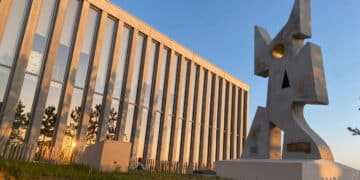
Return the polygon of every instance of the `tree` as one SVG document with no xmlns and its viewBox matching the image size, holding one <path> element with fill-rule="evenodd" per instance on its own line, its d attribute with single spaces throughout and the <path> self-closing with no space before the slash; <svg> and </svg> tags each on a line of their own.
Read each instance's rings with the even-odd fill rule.
<svg viewBox="0 0 360 180">
<path fill-rule="evenodd" d="M 357 136 L 355 135 L 360 135 L 360 130 L 357 128 L 353 128 L 349 127 L 347 129 L 354 134 L 351 135 Z M 360 107 L 358 110 L 360 111 Z"/>
<path fill-rule="evenodd" d="M 74 138 L 77 133 L 77 130 L 79 125 L 81 113 L 81 108 L 80 106 L 76 106 L 75 109 L 72 110 L 70 115 L 71 119 L 71 120 L 67 126 L 66 125 L 65 135 L 70 137 L 73 138 Z"/>
<path fill-rule="evenodd" d="M 20 100 L 17 105 L 15 114 L 14 118 L 15 117 L 12 128 L 10 136 L 10 140 L 11 144 L 21 144 L 24 142 L 25 134 L 26 133 L 21 133 L 27 130 L 29 123 L 30 117 L 30 113 L 25 113 L 25 106 L 21 100 Z"/>
<path fill-rule="evenodd" d="M 348 130 L 354 134 L 351 134 L 355 136 L 356 135 L 360 135 L 360 130 L 358 128 L 354 128 L 348 127 Z"/>
<path fill-rule="evenodd" d="M 98 134 L 99 118 L 101 110 L 101 104 L 97 104 L 91 111 L 89 123 L 87 131 L 87 138 L 86 143 L 87 145 L 94 144 L 96 142 L 97 132 Z"/>
<path fill-rule="evenodd" d="M 40 133 L 39 145 L 44 146 L 48 146 L 52 143 L 51 142 L 54 132 L 57 114 L 56 112 L 56 108 L 54 106 L 50 106 L 46 108 L 42 119 Z"/>
<path fill-rule="evenodd" d="M 113 107 L 110 111 L 109 117 L 109 121 L 107 125 L 107 130 L 106 139 L 109 140 L 114 140 L 115 138 L 115 133 L 117 117 L 118 113 L 116 112 L 114 108 Z"/>
</svg>

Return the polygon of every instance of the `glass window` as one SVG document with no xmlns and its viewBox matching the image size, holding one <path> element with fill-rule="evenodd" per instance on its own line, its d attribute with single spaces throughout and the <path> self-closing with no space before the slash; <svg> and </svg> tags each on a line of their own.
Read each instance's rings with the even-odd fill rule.
<svg viewBox="0 0 360 180">
<path fill-rule="evenodd" d="M 150 100 L 150 96 L 152 84 L 153 77 L 154 71 L 153 73 L 155 62 L 157 57 L 158 49 L 158 45 L 156 42 L 152 42 L 149 60 L 148 69 L 146 77 L 147 78 L 142 88 L 144 89 L 144 96 L 142 101 L 143 105 L 147 108 L 141 107 L 142 111 L 141 116 L 141 125 L 139 135 L 139 142 L 137 154 L 137 157 L 141 157 L 143 156 L 143 152 L 145 137 L 146 130 L 148 117 L 148 111 Z"/>
<path fill-rule="evenodd" d="M 195 149 L 196 151 L 192 152 L 200 155 L 198 156 L 199 158 L 201 154 L 199 154 L 200 151 L 200 145 L 201 141 L 200 143 L 201 122 L 202 117 L 204 108 L 200 108 L 196 113 L 197 117 L 194 120 L 194 124 L 193 128 L 195 128 L 198 130 L 194 132 L 195 135 L 193 140 L 193 142 L 195 138 L 197 138 L 197 142 L 199 142 L 198 144 L 194 144 Z M 200 68 L 200 72 L 198 72 L 203 74 L 202 78 L 199 78 L 198 84 L 198 88 L 200 88 L 200 92 L 201 93 L 197 94 L 198 98 L 200 101 L 197 102 L 197 106 L 195 106 L 195 108 L 199 107 L 203 107 L 203 96 L 205 95 L 204 88 L 204 83 L 205 73 L 203 68 Z M 197 161 L 199 160 L 198 159 L 194 159 L 194 163 L 195 162 L 201 163 Z M 198 89 L 197 92 L 199 92 Z"/>
<path fill-rule="evenodd" d="M 190 63 L 187 59 L 186 61 L 183 68 L 184 70 L 182 74 L 179 76 L 182 76 L 183 81 L 181 82 L 182 84 L 182 89 L 180 89 L 181 94 L 183 94 L 183 97 L 178 97 L 180 101 L 180 105 L 179 110 L 181 112 L 180 114 L 180 118 L 185 118 L 186 116 L 185 112 L 184 111 L 185 105 L 184 107 L 185 99 L 185 91 L 187 79 L 187 75 L 189 70 Z"/>
<path fill-rule="evenodd" d="M 42 3 L 40 15 L 36 31 L 34 40 L 32 45 L 32 49 L 30 55 L 26 69 L 26 72 L 19 100 L 25 105 L 25 112 L 30 113 L 32 107 L 33 101 L 41 67 L 42 67 L 46 52 L 47 47 L 52 24 L 54 17 L 56 6 L 57 0 L 49 0 Z"/>
<path fill-rule="evenodd" d="M 158 109 L 154 110 L 156 111 L 154 118 L 154 122 L 155 126 L 154 129 L 154 133 L 153 137 L 152 142 L 149 142 L 149 144 L 152 144 L 152 151 L 150 152 L 154 153 L 150 156 L 152 158 L 150 159 L 155 159 L 156 157 L 158 141 L 159 137 L 160 117 L 161 117 L 162 103 L 163 93 L 165 76 L 166 68 L 170 54 L 170 50 L 166 48 L 163 48 L 161 54 L 162 52 L 162 66 L 160 70 L 160 77 L 158 93 L 158 94 L 154 96 L 158 98 L 156 99 L 155 102 Z"/>
<path fill-rule="evenodd" d="M 132 31 L 129 27 L 125 26 L 124 27 L 123 32 L 122 32 L 119 56 L 117 62 L 117 67 L 113 93 L 112 100 L 112 106 L 111 111 L 109 115 L 109 122 L 108 126 L 107 139 L 111 139 L 115 138 L 116 130 L 120 116 L 119 112 L 120 98 L 122 91 L 123 81 L 126 62 L 127 62 L 131 44 L 130 42 L 131 38 Z"/>
<path fill-rule="evenodd" d="M 94 48 L 93 49 L 94 41 L 96 38 L 97 25 L 100 14 L 96 10 L 92 9 L 90 9 L 87 21 L 85 36 L 84 41 L 82 44 L 82 47 L 81 54 L 76 75 L 75 86 L 79 88 L 84 88 L 86 79 L 87 77 L 87 72 L 89 68 L 90 60 L 91 60 Z"/>
<path fill-rule="evenodd" d="M 198 119 L 198 114 L 200 113 L 201 115 L 201 111 L 199 112 L 197 111 L 197 107 L 200 106 L 201 106 L 201 102 L 197 101 L 197 99 L 201 98 L 202 93 L 198 93 L 198 90 L 201 86 L 202 88 L 202 79 L 200 79 L 200 71 L 203 71 L 198 64 L 197 66 L 196 64 L 196 77 L 194 93 L 194 98 L 193 100 L 194 104 L 192 108 L 193 108 L 192 125 L 191 129 L 192 129 L 191 133 L 190 158 L 190 162 L 197 162 L 196 158 L 195 160 L 194 158 L 194 154 L 198 153 L 198 150 L 197 152 L 193 151 L 196 150 L 195 146 L 199 147 L 199 144 L 195 144 L 195 138 L 199 138 L 199 129 L 196 133 L 195 131 L 196 127 L 198 130 L 200 124 L 197 119 Z"/>
<path fill-rule="evenodd" d="M 109 63 L 111 60 L 113 42 L 116 23 L 113 19 L 109 18 L 108 17 L 107 21 L 103 44 L 102 49 L 100 62 L 98 68 L 97 78 L 96 81 L 95 92 L 100 93 L 98 94 L 103 94 L 106 81 L 107 72 L 108 72 Z"/>
<path fill-rule="evenodd" d="M 205 114 L 210 112 L 208 110 L 207 112 L 207 107 L 210 110 L 207 103 L 207 98 L 210 97 L 207 93 L 210 88 L 210 92 L 211 90 L 211 81 L 209 85 L 208 82 L 208 81 L 210 77 L 209 75 L 209 71 L 205 69 L 204 74 L 204 80 L 202 90 L 203 88 L 202 107 L 202 115 L 200 125 L 200 150 L 199 154 L 200 160 L 199 158 L 199 163 L 205 164 L 207 159 L 206 160 L 205 155 L 207 155 L 207 147 L 208 141 L 207 143 L 208 132 L 209 114 Z"/>
<path fill-rule="evenodd" d="M 116 23 L 113 19 L 109 18 L 107 20 L 106 29 L 104 35 L 103 43 L 100 60 L 98 67 L 97 77 L 96 82 L 95 89 L 95 93 L 93 99 L 91 112 L 88 129 L 92 130 L 93 131 L 89 132 L 88 131 L 87 144 L 94 144 L 96 141 L 96 137 L 98 132 L 99 120 L 102 109 L 102 104 L 103 94 L 105 86 L 107 74 L 109 66 L 111 59 L 115 28 Z"/>
<path fill-rule="evenodd" d="M 10 68 L 5 67 L 1 66 L 0 67 L 0 84 L 3 84 L 0 87 L 0 102 L 2 102 L 5 92 L 6 88 L 6 86 L 9 76 L 10 72 Z M 1 111 L 1 107 L 0 105 L 0 109 Z"/>
<path fill-rule="evenodd" d="M 134 104 L 138 105 L 136 103 L 136 101 L 137 91 L 139 79 L 141 75 L 141 66 L 143 58 L 144 46 L 146 38 L 142 35 L 139 35 L 137 41 L 135 56 L 134 60 L 134 64 L 131 84 L 129 98 L 128 106 L 128 110 L 126 118 L 125 131 L 125 135 L 129 137 L 131 135 L 132 131 L 134 112 L 135 109 Z"/>
<path fill-rule="evenodd" d="M 96 141 L 96 139 L 98 131 L 100 114 L 102 109 L 102 102 L 103 96 L 98 94 L 94 94 L 93 98 L 92 107 L 90 114 L 90 120 L 89 118 L 87 137 L 86 144 L 89 145 L 94 144 Z"/>
<path fill-rule="evenodd" d="M 177 108 L 177 109 L 180 113 L 180 117 L 175 117 L 181 119 L 176 119 L 176 121 L 179 121 L 177 132 L 179 134 L 175 135 L 178 137 L 177 142 L 172 142 L 174 143 L 174 147 L 176 150 L 177 154 L 174 154 L 174 160 L 177 161 L 178 161 L 180 151 L 181 139 L 182 130 L 182 126 L 185 120 L 184 113 L 184 107 L 186 82 L 186 78 L 188 68 L 188 64 L 187 60 L 186 63 L 184 65 L 182 74 L 179 75 L 182 77 L 182 82 L 178 82 L 183 84 L 181 89 L 179 89 L 179 94 L 183 94 L 182 95 L 181 97 L 177 97 L 180 102 L 180 107 Z"/>
<path fill-rule="evenodd" d="M 175 93 L 175 89 L 177 69 L 178 61 L 180 61 L 181 60 L 179 55 L 175 55 L 175 57 L 171 60 L 175 61 L 171 64 L 173 70 L 171 75 L 170 73 L 169 76 L 169 81 L 171 81 L 171 84 L 168 84 L 169 92 L 170 90 L 169 109 L 169 113 L 165 119 L 165 121 L 168 121 L 168 126 L 166 127 L 164 127 L 164 132 L 163 136 L 165 136 L 166 137 L 165 142 L 162 142 L 164 149 L 165 157 L 168 157 L 170 140 L 171 133 L 171 129 L 173 117 L 176 114 L 173 114 L 174 101 Z"/>
<path fill-rule="evenodd" d="M 62 86 L 63 85 L 59 83 L 54 81 L 51 81 L 50 86 L 49 92 L 48 94 L 48 98 L 46 103 L 46 107 L 52 106 L 53 107 L 57 108 L 60 98 L 61 90 Z"/>
<path fill-rule="evenodd" d="M 111 107 L 109 116 L 109 120 L 107 124 L 106 139 L 111 140 L 115 139 L 116 132 L 116 123 L 119 115 L 118 113 L 119 101 L 114 99 L 113 99 L 111 103 Z"/>
<path fill-rule="evenodd" d="M 213 108 L 216 102 L 214 102 L 215 91 L 216 75 L 213 73 L 210 74 L 211 81 L 211 85 L 208 87 L 211 87 L 210 99 L 209 112 L 210 113 L 209 116 L 209 136 L 207 137 L 208 139 L 208 152 L 207 161 L 208 165 L 214 163 L 212 162 L 211 161 L 211 157 L 213 157 L 214 153 L 213 144 L 216 143 L 212 141 L 215 134 L 213 132 L 213 128 L 215 128 L 214 123 L 214 113 Z"/>
<path fill-rule="evenodd" d="M 28 73 L 32 73 L 37 75 L 41 72 L 40 71 L 45 53 L 46 48 L 49 34 L 51 29 L 52 21 L 54 15 L 56 3 L 56 0 L 47 0 L 42 3 L 41 11 L 37 27 L 33 44 L 32 49 L 29 60 L 26 70 Z"/>
<path fill-rule="evenodd" d="M 223 79 L 220 78 L 218 81 L 219 85 L 218 90 L 218 100 L 217 119 L 217 125 L 216 148 L 216 160 L 219 160 L 221 155 L 217 152 L 219 152 L 220 144 L 220 140 L 222 131 L 221 127 L 222 128 L 221 124 L 222 120 L 221 118 L 222 108 L 223 88 Z"/>
<path fill-rule="evenodd" d="M 210 151 L 209 149 L 210 147 L 209 145 L 211 144 L 208 138 L 210 137 L 210 133 L 211 133 L 210 127 L 212 126 L 210 118 L 211 118 L 210 112 L 212 111 L 211 107 L 214 107 L 211 104 L 205 104 L 205 106 L 204 106 L 204 111 L 206 112 L 204 114 L 205 114 L 205 117 L 203 117 L 204 121 L 202 125 L 204 131 L 202 133 L 203 138 L 202 138 L 204 142 L 203 144 L 202 150 L 203 149 L 203 154 L 205 152 L 206 156 L 202 156 L 205 157 L 202 159 L 203 162 L 202 163 L 212 163 L 207 161 L 207 158 L 208 158 L 211 152 Z M 212 88 L 212 74 L 209 71 L 206 73 L 207 75 L 207 80 L 210 80 L 206 82 L 209 82 L 209 83 L 206 83 L 206 91 L 209 91 L 209 95 L 207 96 L 208 99 L 206 99 L 204 97 L 205 101 L 202 102 L 206 102 L 207 100 L 210 100 L 208 102 L 211 103 L 211 95 L 212 95 L 213 88 Z M 207 109 L 207 111 L 205 111 L 205 108 Z M 205 114 L 207 112 L 208 114 Z M 202 153 L 200 154 L 201 155 Z"/>
<path fill-rule="evenodd" d="M 91 59 L 93 55 L 94 46 L 94 42 L 96 38 L 96 34 L 100 13 L 94 9 L 90 9 L 87 19 L 85 34 L 81 52 L 81 54 L 76 75 L 75 86 L 73 91 L 69 114 L 68 115 L 68 123 L 79 123 L 80 119 L 79 118 L 83 107 L 81 107 L 82 103 L 83 96 L 83 92 L 87 77 L 87 73 Z M 79 110 L 80 107 L 80 112 Z"/>
<path fill-rule="evenodd" d="M 224 121 L 223 142 L 223 159 L 226 160 L 227 160 L 226 153 L 227 155 L 227 141 L 228 135 L 227 137 L 228 125 L 228 113 L 224 113 Z M 223 111 L 228 112 L 229 112 L 228 105 L 229 107 L 229 82 L 226 82 L 225 89 L 225 110 Z"/>
<path fill-rule="evenodd" d="M 1 73 L 0 80 L 1 84 L 0 89 L 0 102 L 2 102 L 4 96 L 8 81 L 10 73 L 10 69 L 13 64 L 13 61 L 20 44 L 29 7 L 29 1 L 18 0 L 14 0 L 11 7 L 10 12 L 5 29 L 2 39 L 0 47 L 0 75 Z"/>
<path fill-rule="evenodd" d="M 75 37 L 76 24 L 78 20 L 78 16 L 81 4 L 79 0 L 70 0 L 67 9 L 63 27 L 60 39 L 60 42 L 55 63 L 55 65 L 50 84 L 46 105 L 44 112 L 44 115 L 48 114 L 50 110 L 55 117 L 57 117 L 58 109 L 58 105 L 60 100 L 61 92 L 62 91 L 66 68 L 68 67 L 68 62 L 70 58 L 71 47 L 73 43 L 74 35 Z"/>
<path fill-rule="evenodd" d="M 151 152 L 153 153 L 150 155 L 150 159 L 156 159 L 157 151 L 158 141 L 159 137 L 159 133 L 160 123 L 161 113 L 157 111 L 154 116 L 155 117 L 153 117 L 155 121 L 154 124 L 155 124 L 154 127 L 154 132 L 153 139 L 150 139 L 151 143 L 149 141 L 149 144 L 152 144 L 151 148 L 152 148 Z"/>
<path fill-rule="evenodd" d="M 181 61 L 181 56 L 179 55 L 175 55 L 175 58 L 172 60 L 174 61 L 172 65 L 173 71 L 171 75 L 170 73 L 170 76 L 172 84 L 169 84 L 170 95 L 169 114 L 167 115 L 173 115 L 174 110 L 175 94 L 175 87 L 177 79 L 176 74 L 177 76 L 178 66 L 178 62 Z"/>
<path fill-rule="evenodd" d="M 56 81 L 63 82 L 64 77 L 66 69 L 68 64 L 69 58 L 69 56 L 71 52 L 71 48 L 75 34 L 76 26 L 77 28 L 78 16 L 81 4 L 79 0 L 71 0 L 68 5 L 64 22 L 60 40 L 60 44 L 58 50 L 56 61 L 53 73 L 52 79 Z"/>
<path fill-rule="evenodd" d="M 234 127 L 235 118 L 234 120 L 235 114 L 235 97 L 236 93 L 235 92 L 236 88 L 235 86 L 231 84 L 230 86 L 232 90 L 232 96 L 230 97 L 231 99 L 231 112 L 230 127 L 229 132 L 230 130 L 230 157 L 233 158 L 234 154 L 234 135 L 235 125 Z"/>
<path fill-rule="evenodd" d="M 3 64 L 8 66 L 12 66 L 16 51 L 21 39 L 26 17 L 27 17 L 29 5 L 29 1 L 18 0 L 14 0 L 11 7 L 9 16 L 7 21 L 6 28 L 3 35 L 2 43 L 0 47 L 0 64 Z"/>
<path fill-rule="evenodd" d="M 239 155 L 236 157 L 240 157 L 241 156 L 240 152 L 242 147 L 240 143 L 240 138 L 242 137 L 241 130 L 243 128 L 242 125 L 242 116 L 241 112 L 242 106 L 242 89 L 240 88 L 238 88 L 238 97 L 237 102 L 238 106 L 237 113 L 238 111 L 237 122 L 237 149 L 236 147 L 237 151 L 237 155 Z"/>
<path fill-rule="evenodd" d="M 192 114 L 192 110 L 193 98 L 190 98 L 190 96 L 193 96 L 194 86 L 195 81 L 194 79 L 190 79 L 190 74 L 192 70 L 192 65 L 190 61 L 191 60 L 186 59 L 187 72 L 186 73 L 186 79 L 184 78 L 186 82 L 186 86 L 184 86 L 185 91 L 184 94 L 184 108 L 183 112 L 181 116 L 183 117 L 182 122 L 182 129 L 181 136 L 180 152 L 179 157 L 180 155 L 180 161 L 187 162 L 188 162 L 189 156 L 188 149 L 189 151 L 189 145 L 184 143 L 186 142 L 190 142 L 190 138 L 186 139 L 184 138 L 186 137 L 190 137 L 185 134 L 186 133 L 190 133 L 191 131 L 191 116 L 189 120 L 187 117 L 187 114 Z M 192 87 L 192 89 L 189 88 Z"/>
<path fill-rule="evenodd" d="M 61 36 L 60 40 L 60 44 L 58 49 L 57 56 L 51 82 L 46 105 L 48 107 L 53 106 L 57 109 L 61 93 L 62 85 L 64 78 L 66 69 L 68 66 L 68 62 L 70 58 L 71 47 L 72 45 L 75 34 L 77 20 L 78 18 L 77 16 L 79 12 L 80 6 L 80 1 L 76 0 L 71 0 L 68 5 L 65 18 Z"/>
<path fill-rule="evenodd" d="M 140 73 L 140 66 L 142 62 L 142 60 L 144 49 L 145 38 L 143 35 L 139 35 L 137 40 L 136 51 L 134 61 L 135 61 L 134 63 L 131 85 L 130 93 L 129 98 L 130 96 L 129 100 L 131 103 L 135 103 L 136 99 L 138 82 L 139 82 Z"/>
<path fill-rule="evenodd" d="M 145 136 L 146 127 L 147 123 L 148 113 L 149 110 L 146 108 L 142 108 L 141 114 L 141 118 L 138 118 L 142 120 L 139 135 L 138 148 L 136 154 L 138 155 L 135 157 L 142 157 L 143 155 L 144 150 Z"/>
<path fill-rule="evenodd" d="M 125 26 L 123 30 L 121 42 L 119 59 L 118 60 L 117 65 L 116 78 L 114 86 L 114 92 L 113 97 L 117 99 L 120 99 L 120 97 L 122 90 L 122 83 L 123 81 L 125 64 L 128 58 L 128 56 L 130 49 L 130 42 L 132 30 L 129 28 Z"/>
<path fill-rule="evenodd" d="M 163 62 L 161 69 L 160 80 L 159 85 L 159 89 L 156 104 L 157 102 L 158 111 L 161 111 L 162 107 L 162 102 L 164 86 L 165 75 L 167 63 L 169 63 L 168 60 L 168 59 L 170 55 L 170 50 L 166 48 L 164 48 L 162 52 L 162 56 Z"/>
<path fill-rule="evenodd" d="M 248 111 L 247 113 L 248 107 L 248 91 L 245 91 L 244 89 L 243 94 L 244 92 L 243 99 L 243 125 L 242 124 L 243 132 L 243 138 L 242 136 L 243 142 L 242 140 L 243 144 L 242 144 L 244 148 L 245 139 L 247 135 L 247 122 L 248 114 L 247 116 Z"/>
<path fill-rule="evenodd" d="M 150 60 L 149 65 L 148 74 L 146 75 L 147 79 L 143 88 L 144 88 L 145 93 L 144 94 L 144 98 L 143 102 L 146 107 L 148 107 L 150 102 L 150 96 L 154 71 L 153 73 L 155 63 L 159 49 L 158 51 L 158 43 L 154 42 L 152 42 L 150 56 Z"/>
</svg>

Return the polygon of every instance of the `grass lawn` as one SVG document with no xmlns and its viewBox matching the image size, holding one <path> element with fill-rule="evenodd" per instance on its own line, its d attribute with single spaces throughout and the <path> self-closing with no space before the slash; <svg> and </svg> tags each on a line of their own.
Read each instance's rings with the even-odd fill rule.
<svg viewBox="0 0 360 180">
<path fill-rule="evenodd" d="M 87 167 L 78 165 L 55 165 L 44 163 L 32 163 L 10 160 L 6 160 L 0 157 L 0 172 L 2 172 L 13 177 L 17 180 L 28 179 L 34 180 L 41 179 L 72 179 L 76 180 L 83 179 L 104 179 L 108 180 L 115 179 L 137 180 L 148 179 L 154 180 L 159 179 L 163 180 L 170 179 L 176 179 L 183 180 L 181 179 L 206 180 L 224 179 L 217 177 L 212 176 L 189 175 L 181 175 L 165 173 L 144 171 L 140 171 L 132 170 L 127 173 L 113 172 L 103 173 Z"/>
</svg>

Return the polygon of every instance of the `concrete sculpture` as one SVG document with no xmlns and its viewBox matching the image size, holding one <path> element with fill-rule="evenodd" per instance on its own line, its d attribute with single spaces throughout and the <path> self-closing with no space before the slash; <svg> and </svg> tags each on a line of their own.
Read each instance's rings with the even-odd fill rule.
<svg viewBox="0 0 360 180">
<path fill-rule="evenodd" d="M 309 126 L 306 122 L 303 115 L 303 109 L 305 104 L 328 104 L 328 99 L 322 57 L 320 46 L 310 43 L 304 44 L 304 39 L 311 38 L 310 0 L 296 0 L 290 17 L 287 23 L 272 41 L 266 30 L 259 27 L 255 27 L 255 75 L 269 78 L 268 85 L 268 92 L 266 108 L 262 107 L 258 107 L 248 138 L 246 142 L 243 156 L 244 158 L 267 159 L 320 159 L 333 160 L 333 156 L 329 147 Z M 281 129 L 284 132 L 282 154 L 281 151 Z"/>
<path fill-rule="evenodd" d="M 215 165 L 217 175 L 235 179 L 248 180 L 313 180 L 332 179 L 336 180 L 345 179 L 360 180 L 360 172 L 351 168 L 335 162 L 331 151 L 327 144 L 309 127 L 304 118 L 303 111 L 305 104 L 328 104 L 328 99 L 321 51 L 320 47 L 311 43 L 304 44 L 304 40 L 311 37 L 310 0 L 295 0 L 293 10 L 287 23 L 274 39 L 271 39 L 266 30 L 259 27 L 255 27 L 255 65 L 254 69 L 256 75 L 269 78 L 267 100 L 266 107 L 258 107 L 253 123 L 245 143 L 242 159 L 222 161 L 217 161 Z M 283 142 L 281 132 L 283 130 Z"/>
</svg>

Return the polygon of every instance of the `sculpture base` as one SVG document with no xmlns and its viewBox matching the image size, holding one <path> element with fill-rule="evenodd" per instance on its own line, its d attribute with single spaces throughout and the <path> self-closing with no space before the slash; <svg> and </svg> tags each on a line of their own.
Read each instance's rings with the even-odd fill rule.
<svg viewBox="0 0 360 180">
<path fill-rule="evenodd" d="M 360 171 L 354 169 L 343 165 L 338 163 L 333 162 L 324 160 L 266 160 L 244 159 L 238 159 L 240 160 L 218 161 L 215 163 L 216 175 L 218 176 L 230 178 L 234 179 L 249 180 L 321 180 L 325 179 L 344 180 L 360 180 Z"/>
<path fill-rule="evenodd" d="M 129 163 L 130 154 L 130 150 L 131 144 L 129 143 L 114 141 L 102 141 L 95 144 L 91 145 L 86 148 L 81 161 L 82 164 L 97 169 L 101 171 L 112 171 L 116 170 L 122 172 L 127 172 Z"/>
</svg>

